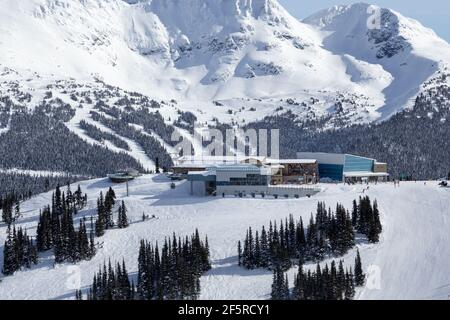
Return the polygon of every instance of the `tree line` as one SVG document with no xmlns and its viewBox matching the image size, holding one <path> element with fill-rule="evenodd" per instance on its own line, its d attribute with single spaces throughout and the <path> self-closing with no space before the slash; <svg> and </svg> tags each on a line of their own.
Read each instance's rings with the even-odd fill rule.
<svg viewBox="0 0 450 320">
<path fill-rule="evenodd" d="M 38 259 L 37 248 L 32 238 L 28 236 L 26 231 L 21 228 L 16 230 L 15 226 L 8 226 L 6 239 L 3 250 L 4 260 L 2 273 L 5 275 L 11 275 L 22 268 L 30 268 L 34 264 L 38 264 Z"/>
<path fill-rule="evenodd" d="M 302 264 L 299 264 L 298 271 L 294 278 L 294 284 L 293 289 L 290 289 L 288 276 L 280 269 L 274 270 L 271 294 L 271 300 L 352 300 L 355 295 L 355 288 L 364 285 L 365 279 L 365 275 L 362 268 L 361 258 L 358 249 L 353 268 L 345 268 L 342 259 L 337 266 L 335 261 L 333 260 L 330 265 L 327 264 L 322 268 L 318 262 L 315 271 L 305 271 Z"/>
<path fill-rule="evenodd" d="M 116 153 L 103 146 L 89 144 L 67 128 L 63 120 L 55 116 L 56 110 L 50 108 L 51 117 L 45 110 L 37 108 L 32 111 L 19 110 L 13 113 L 11 117 L 10 130 L 2 134 L 0 141 L 0 150 L 2 150 L 2 157 L 0 157 L 0 167 L 5 168 L 17 168 L 33 170 L 45 170 L 55 172 L 67 172 L 88 177 L 102 177 L 111 172 L 115 172 L 130 167 L 134 168 L 141 172 L 145 171 L 141 163 L 124 152 Z M 9 181 L 5 186 L 9 189 L 13 188 L 13 181 Z M 20 184 L 21 189 L 28 192 L 29 186 Z M 33 178 L 28 178 L 31 183 Z"/>
<path fill-rule="evenodd" d="M 117 263 L 114 270 L 110 262 L 103 265 L 95 275 L 91 286 L 88 291 L 87 300 L 194 300 L 198 298 L 200 293 L 200 278 L 203 273 L 211 269 L 209 247 L 207 237 L 202 242 L 197 229 L 192 236 L 182 239 L 174 234 L 172 239 L 165 239 L 163 246 L 160 249 L 157 242 L 154 246 L 147 241 L 141 240 L 139 248 L 137 286 L 130 278 L 126 270 L 125 262 Z M 76 298 L 81 300 L 83 296 L 81 291 L 77 291 Z"/>
<path fill-rule="evenodd" d="M 24 267 L 30 268 L 32 264 L 37 264 L 38 260 L 38 252 L 46 251 L 53 248 L 55 255 L 55 262 L 59 263 L 65 261 L 69 261 L 74 262 L 86 259 L 90 259 L 95 253 L 95 248 L 93 234 L 88 234 L 84 221 L 81 220 L 78 230 L 74 229 L 73 216 L 87 204 L 87 196 L 82 194 L 80 185 L 76 191 L 72 193 L 70 189 L 70 185 L 67 186 L 67 192 L 61 192 L 59 184 L 52 196 L 52 204 L 45 208 L 40 212 L 35 241 L 21 227 L 17 231 L 14 223 L 20 212 L 19 201 L 15 205 L 15 213 L 13 218 L 12 214 L 11 205 L 14 199 L 8 200 L 2 202 L 2 218 L 8 225 L 7 238 L 4 245 L 3 268 L 2 272 L 6 275 L 10 275 Z"/>
<path fill-rule="evenodd" d="M 369 197 L 359 198 L 359 203 L 355 200 L 353 204 L 353 209 L 351 215 L 341 204 L 337 204 L 335 211 L 327 210 L 325 204 L 319 201 L 315 218 L 311 215 L 309 223 L 305 228 L 302 219 L 295 221 L 293 215 L 281 222 L 278 227 L 276 222 L 270 222 L 268 230 L 263 226 L 260 232 L 253 233 L 252 227 L 248 229 L 244 242 L 238 242 L 238 264 L 248 269 L 263 268 L 274 270 L 279 269 L 283 271 L 290 269 L 293 260 L 304 262 L 309 261 L 319 262 L 327 256 L 342 256 L 355 246 L 355 234 L 360 233 L 366 236 L 371 243 L 379 242 L 379 236 L 382 230 L 377 203 L 376 200 L 372 205 Z"/>
<path fill-rule="evenodd" d="M 14 218 L 18 214 L 12 215 L 11 203 L 15 201 L 8 199 L 2 201 L 2 208 L 8 208 L 1 213 L 8 222 L 8 236 L 5 243 L 4 252 L 4 274 L 9 275 L 23 267 L 30 267 L 32 262 L 36 265 L 38 258 L 38 252 L 43 252 L 53 249 L 55 263 L 70 262 L 78 262 L 84 260 L 90 260 L 96 253 L 95 237 L 104 235 L 106 229 L 114 228 L 113 208 L 116 203 L 116 198 L 113 188 L 109 189 L 104 198 L 102 191 L 97 201 L 97 219 L 91 216 L 90 222 L 84 217 L 79 220 L 78 228 L 75 227 L 74 218 L 87 204 L 87 195 L 83 194 L 80 185 L 74 193 L 72 192 L 68 183 L 66 192 L 61 191 L 59 184 L 52 196 L 51 205 L 46 206 L 40 213 L 37 227 L 35 243 L 21 228 L 16 232 L 14 224 Z M 129 226 L 126 207 L 123 200 L 118 207 L 117 227 L 122 229 Z M 19 212 L 18 202 L 15 202 L 15 212 Z M 22 247 L 26 253 L 22 253 Z M 26 245 L 16 245 L 22 243 Z"/>
<path fill-rule="evenodd" d="M 103 236 L 106 230 L 116 227 L 113 216 L 113 208 L 116 204 L 116 196 L 114 190 L 110 187 L 105 196 L 103 196 L 103 192 L 100 193 L 100 196 L 97 201 L 97 218 L 95 222 L 95 233 L 97 237 Z M 128 227 L 129 223 L 127 215 L 127 209 L 123 200 L 118 208 L 118 212 L 117 227 L 122 229 Z"/>
<path fill-rule="evenodd" d="M 0 211 L 4 207 L 13 209 L 16 203 L 30 199 L 34 195 L 42 193 L 54 189 L 59 185 L 64 185 L 83 180 L 88 180 L 90 177 L 80 176 L 63 175 L 45 176 L 36 176 L 23 173 L 9 172 L 5 173 L 0 171 Z"/>
<path fill-rule="evenodd" d="M 58 185 L 52 196 L 52 203 L 40 212 L 36 235 L 37 247 L 39 252 L 43 252 L 54 248 L 55 262 L 60 263 L 65 261 L 76 262 L 90 259 L 96 254 L 94 235 L 92 230 L 88 233 L 85 220 L 81 219 L 77 230 L 75 229 L 73 217 L 87 205 L 87 194 L 83 196 L 80 185 L 73 194 L 68 184 L 66 192 L 62 192 Z"/>
<path fill-rule="evenodd" d="M 0 198 L 0 209 L 2 210 L 2 214 L 1 217 L 3 222 L 9 226 L 10 225 L 20 217 L 20 201 L 18 197 L 15 193 L 12 193 Z"/>
</svg>

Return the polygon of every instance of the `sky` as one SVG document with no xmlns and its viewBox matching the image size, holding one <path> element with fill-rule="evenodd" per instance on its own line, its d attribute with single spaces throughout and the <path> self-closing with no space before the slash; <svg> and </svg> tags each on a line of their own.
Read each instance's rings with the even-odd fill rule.
<svg viewBox="0 0 450 320">
<path fill-rule="evenodd" d="M 450 43 L 450 0 L 366 0 L 366 2 L 384 7 L 393 9 L 399 12 L 404 16 L 416 19 L 426 26 L 433 29 L 438 35 Z M 278 0 L 291 14 L 300 19 L 305 18 L 318 11 L 336 5 L 353 3 L 362 1 L 354 0 Z"/>
</svg>

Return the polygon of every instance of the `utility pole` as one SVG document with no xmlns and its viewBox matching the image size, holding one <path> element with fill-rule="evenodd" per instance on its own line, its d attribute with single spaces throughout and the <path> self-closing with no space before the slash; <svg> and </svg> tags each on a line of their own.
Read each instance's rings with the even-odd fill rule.
<svg viewBox="0 0 450 320">
<path fill-rule="evenodd" d="M 129 184 L 127 179 L 126 184 L 126 189 L 127 197 L 129 197 Z"/>
</svg>

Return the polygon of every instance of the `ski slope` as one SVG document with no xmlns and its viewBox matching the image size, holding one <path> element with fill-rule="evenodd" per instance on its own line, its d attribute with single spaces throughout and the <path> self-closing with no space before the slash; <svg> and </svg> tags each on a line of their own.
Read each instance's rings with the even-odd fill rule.
<svg viewBox="0 0 450 320">
<path fill-rule="evenodd" d="M 130 196 L 126 197 L 125 185 L 112 185 L 119 199 L 124 199 L 132 222 L 129 228 L 109 230 L 98 241 L 103 245 L 92 260 L 74 264 L 53 265 L 51 253 L 40 254 L 40 263 L 29 270 L 18 271 L 15 275 L 0 278 L 0 299 L 74 299 L 75 289 L 79 287 L 86 290 L 99 266 L 110 258 L 114 261 L 124 258 L 131 276 L 136 278 L 139 240 L 161 241 L 174 232 L 181 236 L 191 234 L 197 227 L 202 236 L 208 235 L 213 269 L 201 278 L 201 299 L 269 299 L 273 274 L 264 270 L 248 271 L 237 266 L 237 241 L 243 239 L 249 225 L 257 229 L 275 219 L 283 219 L 290 214 L 307 220 L 315 209 L 318 201 L 325 201 L 327 205 L 333 207 L 339 202 L 350 208 L 352 200 L 362 195 L 363 186 L 321 185 L 322 192 L 310 199 L 277 199 L 201 198 L 188 196 L 188 182 L 179 182 L 175 190 L 170 190 L 170 181 L 163 176 L 146 175 L 130 183 Z M 384 231 L 379 244 L 358 243 L 365 269 L 376 270 L 369 278 L 367 287 L 358 289 L 357 299 L 446 299 L 450 293 L 450 201 L 450 189 L 438 188 L 435 182 L 402 183 L 398 189 L 391 184 L 371 185 L 366 194 L 379 202 Z M 22 216 L 18 224 L 27 228 L 29 234 L 34 235 L 40 208 L 51 202 L 51 192 L 34 197 L 21 205 Z M 111 185 L 105 178 L 81 183 L 82 190 L 88 194 L 88 207 L 76 217 L 94 215 L 97 196 L 101 190 L 106 191 Z M 348 265 L 352 264 L 355 254 L 354 249 L 344 257 Z M 4 243 L 6 228 L 2 223 L 0 227 L 0 242 Z M 143 213 L 157 218 L 142 222 L 141 217 Z M 288 272 L 292 287 L 295 268 Z M 0 252 L 0 262 L 4 253 Z"/>
</svg>

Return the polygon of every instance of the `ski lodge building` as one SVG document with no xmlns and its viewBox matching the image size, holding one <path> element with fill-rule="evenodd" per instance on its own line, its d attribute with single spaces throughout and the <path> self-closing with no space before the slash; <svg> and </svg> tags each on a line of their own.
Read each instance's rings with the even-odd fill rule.
<svg viewBox="0 0 450 320">
<path fill-rule="evenodd" d="M 319 174 L 321 180 L 337 181 L 341 182 L 352 183 L 364 181 L 375 182 L 375 181 L 386 182 L 389 176 L 386 163 L 378 162 L 374 159 L 354 155 L 346 154 L 319 153 L 300 152 L 296 154 L 298 158 L 307 159 L 313 159 L 317 161 Z"/>
<path fill-rule="evenodd" d="M 190 183 L 190 191 L 192 195 L 226 195 L 245 196 L 268 195 L 288 198 L 292 197 L 296 198 L 314 195 L 321 190 L 314 185 L 320 182 L 345 182 L 349 183 L 363 181 L 386 181 L 388 177 L 387 164 L 378 162 L 373 159 L 351 155 L 343 154 L 315 153 L 297 153 L 297 159 L 273 159 L 261 157 L 228 156 L 224 157 L 214 156 L 188 156 L 179 158 L 172 170 L 174 174 L 184 176 Z"/>
</svg>

